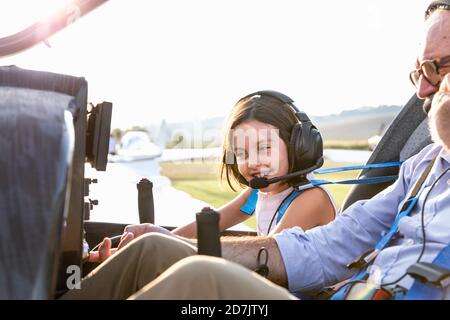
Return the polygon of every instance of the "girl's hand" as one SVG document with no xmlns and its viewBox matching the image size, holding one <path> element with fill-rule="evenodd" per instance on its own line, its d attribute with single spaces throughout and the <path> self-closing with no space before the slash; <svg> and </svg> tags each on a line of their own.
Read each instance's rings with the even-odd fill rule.
<svg viewBox="0 0 450 320">
<path fill-rule="evenodd" d="M 117 248 L 111 248 L 112 244 L 110 238 L 105 238 L 99 247 L 98 251 L 90 251 L 88 261 L 91 262 L 103 262 L 113 255 L 119 250 L 126 246 L 128 243 L 144 234 L 152 232 L 156 232 L 174 236 L 171 232 L 164 228 L 148 223 L 144 223 L 146 224 L 130 225 L 126 226 L 123 234 Z"/>
<path fill-rule="evenodd" d="M 122 236 L 117 248 L 111 248 L 112 243 L 110 238 L 105 238 L 99 247 L 98 251 L 92 251 L 89 253 L 88 262 L 96 262 L 100 263 L 105 261 L 113 255 L 119 250 L 125 246 L 134 239 L 133 233 L 125 232 Z"/>
</svg>

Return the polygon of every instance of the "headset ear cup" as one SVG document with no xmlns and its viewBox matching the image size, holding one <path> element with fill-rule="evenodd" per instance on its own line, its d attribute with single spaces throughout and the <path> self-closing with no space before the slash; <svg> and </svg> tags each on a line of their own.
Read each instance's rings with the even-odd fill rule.
<svg viewBox="0 0 450 320">
<path fill-rule="evenodd" d="M 312 146 L 312 157 L 315 164 L 321 157 L 323 160 L 323 141 L 320 133 L 318 129 L 313 125 L 311 125 L 311 132 L 312 138 L 311 136 Z"/>
<path fill-rule="evenodd" d="M 323 142 L 319 131 L 310 121 L 302 124 L 300 123 L 295 124 L 292 130 L 290 142 L 290 147 L 289 151 L 290 155 L 290 165 L 294 171 L 299 171 L 314 166 L 323 155 Z"/>
<path fill-rule="evenodd" d="M 305 166 L 309 167 L 315 165 L 319 159 L 323 157 L 323 142 L 320 133 L 316 127 L 310 122 L 303 125 L 303 140 L 304 151 L 302 154 L 302 158 L 305 163 Z"/>
<path fill-rule="evenodd" d="M 302 124 L 297 122 L 293 127 L 291 132 L 290 143 L 288 152 L 289 156 L 289 164 L 290 168 L 294 171 L 299 171 L 304 167 L 302 161 L 301 155 L 303 146 L 303 136 L 302 138 L 303 133 Z"/>
</svg>

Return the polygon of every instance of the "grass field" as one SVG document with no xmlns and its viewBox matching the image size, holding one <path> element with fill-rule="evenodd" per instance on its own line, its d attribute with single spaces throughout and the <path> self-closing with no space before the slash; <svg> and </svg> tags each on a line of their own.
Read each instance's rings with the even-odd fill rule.
<svg viewBox="0 0 450 320">
<path fill-rule="evenodd" d="M 225 180 L 223 183 L 219 179 L 217 173 L 218 171 L 217 162 L 207 161 L 195 161 L 191 162 L 185 161 L 179 162 L 166 162 L 160 163 L 161 169 L 161 174 L 170 178 L 175 188 L 186 192 L 195 198 L 210 204 L 217 209 L 235 197 L 237 193 L 232 191 L 228 186 Z M 338 207 L 340 207 L 347 193 L 351 187 L 350 185 L 331 185 L 326 187 L 332 194 Z M 348 171 L 324 175 L 316 176 L 317 178 L 335 181 L 340 180 L 356 178 L 360 171 Z M 329 161 L 325 161 L 323 168 L 327 168 L 354 165 L 347 163 L 338 163 Z M 252 228 L 255 228 L 256 223 L 253 217 L 244 223 Z"/>
<path fill-rule="evenodd" d="M 324 148 L 342 149 L 353 150 L 370 150 L 370 147 L 367 140 L 325 140 L 324 143 Z"/>
</svg>

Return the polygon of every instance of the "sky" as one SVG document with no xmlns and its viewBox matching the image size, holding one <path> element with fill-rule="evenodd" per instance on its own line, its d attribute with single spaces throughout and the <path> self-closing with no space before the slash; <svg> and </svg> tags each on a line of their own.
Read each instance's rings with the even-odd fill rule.
<svg viewBox="0 0 450 320">
<path fill-rule="evenodd" d="M 414 64 L 423 27 L 423 16 L 428 0 L 341 0 L 304 1 L 292 0 L 169 0 L 159 1 L 137 0 L 112 0 L 49 39 L 50 48 L 42 43 L 26 51 L 0 59 L 0 65 L 16 65 L 20 67 L 85 77 L 89 87 L 89 101 L 95 104 L 105 100 L 113 102 L 112 127 L 125 128 L 134 125 L 156 124 L 165 119 L 169 122 L 188 121 L 226 115 L 239 98 L 252 92 L 265 89 L 277 90 L 291 97 L 297 106 L 310 115 L 326 115 L 366 106 L 391 105 L 403 105 L 414 93 L 414 87 L 409 83 L 408 75 Z M 49 13 L 68 0 L 1 0 L 0 5 L 1 37 L 16 32 Z"/>
</svg>

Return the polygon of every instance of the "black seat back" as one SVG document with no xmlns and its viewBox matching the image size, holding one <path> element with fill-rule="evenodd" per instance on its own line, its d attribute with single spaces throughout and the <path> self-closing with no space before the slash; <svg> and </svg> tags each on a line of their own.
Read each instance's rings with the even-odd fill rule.
<svg viewBox="0 0 450 320">
<path fill-rule="evenodd" d="M 419 99 L 414 95 L 403 108 L 390 125 L 389 127 L 367 162 L 369 164 L 405 160 L 417 153 L 432 142 L 430 136 L 428 127 L 426 114 L 422 110 L 423 101 Z M 369 184 L 354 185 L 348 194 L 342 206 L 343 211 L 356 201 L 364 199 L 369 199 L 390 185 L 392 183 L 384 183 L 378 184 L 367 185 Z M 359 177 L 368 177 L 390 175 L 394 175 L 398 174 L 398 168 L 392 167 L 388 168 L 366 169 L 362 171 Z"/>
<path fill-rule="evenodd" d="M 82 214 L 85 143 L 85 134 L 82 139 L 75 138 L 77 131 L 86 130 L 77 126 L 77 118 L 85 116 L 87 86 L 84 79 L 49 73 L 25 70 L 12 66 L 0 68 L 0 299 L 44 299 L 53 298 L 57 274 L 57 269 L 61 251 L 67 252 L 72 244 L 77 256 L 81 254 L 81 230 L 82 219 L 75 223 L 76 233 L 66 228 L 64 232 L 65 239 L 71 235 L 72 241 L 63 241 L 63 225 L 79 218 L 72 216 Z M 74 259 L 73 264 L 80 265 L 80 259 Z"/>
</svg>

